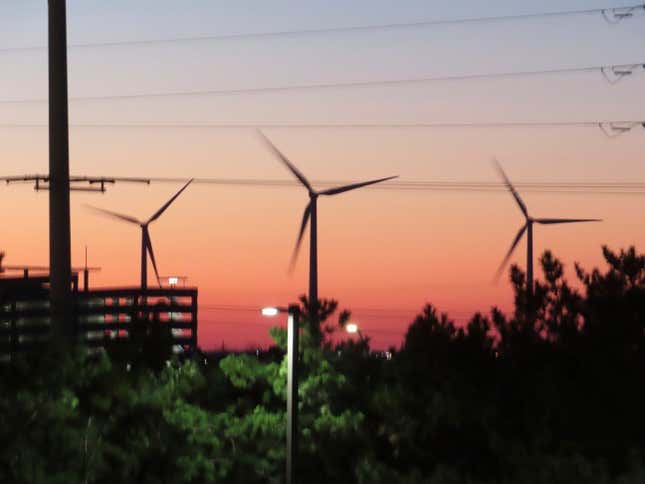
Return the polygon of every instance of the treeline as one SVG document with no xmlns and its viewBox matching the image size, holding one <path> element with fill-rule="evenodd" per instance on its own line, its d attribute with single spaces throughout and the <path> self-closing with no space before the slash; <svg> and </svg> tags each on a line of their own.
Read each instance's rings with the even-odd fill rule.
<svg viewBox="0 0 645 484">
<path fill-rule="evenodd" d="M 510 270 L 516 300 L 514 314 L 506 315 L 494 308 L 489 315 L 475 314 L 466 327 L 459 327 L 429 304 L 408 327 L 404 343 L 388 360 L 371 353 L 368 338 L 334 344 L 330 336 L 351 318 L 347 310 L 337 314 L 337 302 L 322 300 L 315 319 L 307 317 L 307 300 L 302 299 L 305 318 L 301 342 L 299 483 L 645 483 L 645 258 L 632 248 L 618 253 L 602 249 L 608 267 L 587 272 L 576 266 L 577 290 L 563 278 L 563 265 L 547 251 L 541 258 L 544 279 L 528 292 L 524 275 L 516 266 Z M 286 365 L 284 354 L 287 339 L 283 329 L 271 329 L 276 346 L 260 358 L 250 355 L 230 355 L 213 365 L 197 354 L 192 361 L 166 363 L 168 340 L 155 328 L 138 334 L 145 341 L 92 356 L 80 349 L 70 356 L 56 351 L 30 355 L 0 366 L 0 482 L 25 483 L 277 483 L 284 482 Z M 311 327 L 310 320 L 320 321 L 320 326 Z"/>
</svg>

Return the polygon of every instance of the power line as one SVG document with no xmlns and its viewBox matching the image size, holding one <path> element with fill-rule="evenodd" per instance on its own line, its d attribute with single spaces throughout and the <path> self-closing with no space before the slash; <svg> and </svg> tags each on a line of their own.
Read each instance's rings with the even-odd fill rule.
<svg viewBox="0 0 645 484">
<path fill-rule="evenodd" d="M 515 185 L 524 192 L 545 193 L 581 194 L 600 194 L 641 195 L 645 194 L 645 182 L 546 182 L 519 182 Z M 399 191 L 444 191 L 467 192 L 506 192 L 507 188 L 503 183 L 497 182 L 464 181 L 444 180 L 424 180 L 418 181 L 398 180 L 376 185 L 367 188 L 374 190 Z M 203 178 L 193 178 L 193 184 L 245 187 L 280 188 L 300 188 L 299 184 L 293 180 L 279 179 L 267 179 Z M 101 180 L 107 183 L 114 182 L 142 183 L 146 184 L 157 183 L 184 183 L 187 178 L 175 177 L 124 177 L 102 176 L 98 177 L 78 176 L 73 176 L 69 178 L 75 183 L 98 183 L 94 180 Z M 0 180 L 9 183 L 27 183 L 38 180 L 46 184 L 49 179 L 47 175 L 25 175 L 23 176 L 1 176 Z M 313 184 L 321 188 L 326 188 L 349 184 L 348 180 L 313 180 Z"/>
<path fill-rule="evenodd" d="M 601 120 L 599 121 L 558 121 L 514 122 L 431 122 L 405 123 L 248 123 L 244 124 L 216 123 L 71 123 L 69 128 L 104 129 L 241 129 L 383 129 L 414 129 L 437 128 L 453 129 L 470 128 L 553 128 L 566 127 L 589 128 L 601 128 L 605 127 L 617 130 L 629 130 L 638 126 L 645 127 L 645 120 Z M 49 124 L 11 123 L 0 123 L 0 128 L 14 128 L 18 129 L 47 128 Z"/>
<path fill-rule="evenodd" d="M 563 193 L 590 193 L 613 194 L 645 194 L 645 182 L 601 182 L 597 183 L 575 182 L 566 183 L 560 182 L 520 182 L 515 185 L 526 192 Z M 503 183 L 495 182 L 429 181 L 411 181 L 399 180 L 372 186 L 372 190 L 419 191 L 460 191 L 491 192 L 506 192 L 507 188 Z M 270 187 L 283 188 L 297 188 L 301 186 L 296 182 L 289 180 L 196 178 L 195 178 L 193 183 L 232 186 Z M 337 180 L 335 181 L 313 181 L 314 185 L 325 188 L 343 185 L 349 182 Z M 159 182 L 182 183 L 185 179 L 177 178 L 153 177 L 145 180 L 152 182 Z"/>
<path fill-rule="evenodd" d="M 456 123 L 434 122 L 404 123 L 303 123 L 297 124 L 285 123 L 261 124 L 191 123 L 99 123 L 82 123 L 70 124 L 69 128 L 86 129 L 147 129 L 204 130 L 217 129 L 236 130 L 259 129 L 287 129 L 298 130 L 307 129 L 311 130 L 384 129 L 398 130 L 403 129 L 487 129 L 500 128 L 504 129 L 517 128 L 521 129 L 534 128 L 596 128 L 601 130 L 603 134 L 609 138 L 614 138 L 626 133 L 639 126 L 645 128 L 645 121 L 638 120 L 620 121 L 607 121 L 515 122 L 484 122 Z M 0 123 L 0 129 L 40 129 L 47 128 L 48 124 L 8 123 Z"/>
<path fill-rule="evenodd" d="M 372 329 L 368 328 L 362 328 L 361 331 L 365 336 L 370 337 L 373 335 L 388 335 L 404 337 L 407 332 L 407 327 L 399 331 L 393 330 Z M 260 323 L 247 322 L 243 321 L 234 322 L 222 321 L 215 321 L 211 320 L 206 323 L 207 324 L 218 325 L 225 324 L 237 326 L 238 325 L 255 326 L 253 327 L 263 328 L 268 331 L 271 327 L 282 326 L 278 324 L 268 325 Z M 226 328 L 227 331 L 230 331 L 234 328 Z M 455 321 L 462 324 L 465 321 Z M 205 324 L 203 320 L 201 324 Z"/>
<path fill-rule="evenodd" d="M 495 73 L 481 73 L 460 75 L 410 78 L 401 79 L 366 81 L 303 84 L 293 85 L 243 88 L 223 89 L 190 90 L 114 95 L 81 96 L 69 98 L 70 102 L 130 100 L 153 98 L 183 97 L 264 93 L 351 88 L 404 85 L 454 81 L 481 80 L 501 78 L 532 77 L 531 76 L 594 72 L 602 73 L 610 84 L 614 84 L 623 78 L 632 74 L 636 69 L 641 68 L 645 69 L 645 63 L 634 63 L 633 64 L 607 65 L 561 68 L 521 71 L 511 71 Z M 21 99 L 0 99 L 0 104 L 29 104 L 48 103 L 48 98 L 25 98 Z"/>
<path fill-rule="evenodd" d="M 423 311 L 423 307 L 407 308 L 394 308 L 372 307 L 359 307 L 352 307 L 351 311 L 361 312 L 384 313 L 396 313 L 393 315 L 406 315 L 412 312 L 420 315 Z M 200 303 L 199 308 L 202 309 L 228 311 L 244 311 L 253 312 L 260 315 L 260 306 L 250 305 L 224 304 L 209 304 L 201 305 Z M 462 316 L 467 315 L 471 315 L 472 313 L 468 311 L 461 311 L 451 311 L 450 314 L 458 314 Z"/>
<path fill-rule="evenodd" d="M 265 324 L 252 321 L 243 320 L 237 321 L 214 321 L 210 318 L 210 324 L 219 325 L 224 324 L 230 326 L 245 326 L 243 327 L 253 326 L 267 330 L 275 326 L 281 326 L 279 321 L 273 324 Z M 406 328 L 399 331 L 393 330 L 386 330 L 365 328 L 361 331 L 368 336 L 371 334 L 380 334 L 404 336 L 408 328 Z M 204 307 L 200 306 L 199 311 L 203 311 L 207 312 L 214 311 L 219 311 L 248 312 L 248 309 L 225 309 Z M 389 316 L 381 315 L 371 316 L 367 315 L 365 316 L 371 319 L 381 319 L 385 318 L 389 319 L 393 319 L 397 316 Z M 258 308 L 254 308 L 253 311 L 258 312 Z M 202 317 L 202 324 L 204 324 L 204 317 Z"/>
<path fill-rule="evenodd" d="M 409 323 L 413 322 L 416 317 L 421 314 L 422 309 L 418 308 L 406 310 L 399 309 L 393 310 L 374 308 L 370 309 L 366 308 L 352 308 L 352 312 L 358 313 L 367 319 L 393 320 L 398 319 L 410 319 Z M 208 312 L 248 312 L 259 313 L 258 307 L 247 306 L 222 305 L 199 305 L 199 311 Z M 268 330 L 271 326 L 281 326 L 279 320 L 277 324 L 270 325 L 247 320 L 231 321 L 214 321 L 211 316 L 210 320 L 211 324 L 219 325 L 224 324 L 230 326 L 249 326 L 260 327 Z M 407 331 L 407 327 L 400 330 L 374 329 L 367 327 L 363 327 L 362 332 L 367 336 L 374 334 L 404 336 Z M 461 323 L 470 321 L 475 312 L 458 311 L 448 312 L 448 318 L 456 322 Z M 456 317 L 450 317 L 450 315 L 456 315 Z M 369 311 L 379 311 L 370 313 Z"/>
<path fill-rule="evenodd" d="M 221 34 L 198 36 L 172 37 L 148 39 L 138 39 L 96 42 L 73 43 L 68 46 L 74 48 L 97 48 L 131 46 L 142 46 L 158 44 L 168 44 L 253 39 L 287 37 L 373 31 L 418 28 L 444 25 L 525 20 L 569 16 L 594 15 L 601 15 L 609 23 L 616 23 L 625 19 L 635 17 L 645 10 L 645 4 L 638 4 L 615 7 L 538 12 L 534 13 L 471 17 L 451 19 L 427 20 L 403 22 L 305 29 L 244 33 Z M 44 45 L 36 46 L 21 46 L 0 48 L 0 53 L 37 51 L 45 49 Z"/>
<path fill-rule="evenodd" d="M 269 324 L 258 323 L 250 321 L 215 321 L 211 319 L 206 321 L 205 322 L 203 316 L 201 325 L 206 324 L 215 325 L 219 326 L 223 324 L 229 326 L 224 331 L 230 332 L 236 328 L 230 328 L 230 326 L 244 326 L 246 328 L 250 326 L 261 328 L 267 331 L 272 327 L 278 327 L 283 326 L 279 323 Z M 403 337 L 407 333 L 407 328 L 399 331 L 393 330 L 386 330 L 365 328 L 361 330 L 365 336 L 369 336 L 373 334 L 382 335 L 390 335 Z"/>
</svg>

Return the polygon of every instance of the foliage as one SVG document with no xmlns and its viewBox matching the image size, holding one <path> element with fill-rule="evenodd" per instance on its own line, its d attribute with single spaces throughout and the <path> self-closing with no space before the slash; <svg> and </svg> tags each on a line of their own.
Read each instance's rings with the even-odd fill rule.
<svg viewBox="0 0 645 484">
<path fill-rule="evenodd" d="M 300 448 L 297 471 L 300 482 L 377 483 L 637 483 L 645 476 L 645 294 L 645 257 L 632 248 L 616 253 L 604 247 L 607 268 L 587 272 L 576 264 L 577 284 L 571 285 L 564 276 L 564 266 L 548 251 L 540 259 L 544 277 L 529 294 L 522 270 L 511 267 L 516 309 L 510 317 L 494 307 L 489 315 L 477 314 L 462 328 L 428 303 L 410 325 L 401 348 L 388 360 L 370 350 L 368 338 L 341 341 L 333 336 L 350 319 L 349 311 L 339 311 L 337 301 L 322 299 L 315 308 L 302 298 L 299 402 Z M 80 347 L 68 354 L 55 349 L 39 354 L 27 354 L 0 366 L 0 482 L 31 483 L 235 483 L 284 483 L 286 368 L 286 335 L 283 329 L 271 328 L 275 347 L 261 355 L 230 354 L 215 364 L 202 356 L 184 361 L 171 360 L 163 327 L 144 324 L 129 346 L 108 348 L 108 353 L 90 353 Z"/>
</svg>

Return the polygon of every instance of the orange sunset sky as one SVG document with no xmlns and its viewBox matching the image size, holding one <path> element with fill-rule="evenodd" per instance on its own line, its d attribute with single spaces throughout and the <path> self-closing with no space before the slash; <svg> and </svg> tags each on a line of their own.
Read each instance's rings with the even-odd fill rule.
<svg viewBox="0 0 645 484">
<path fill-rule="evenodd" d="M 223 7 L 214 2 L 127 1 L 69 0 L 69 97 L 98 96 L 382 80 L 645 63 L 645 16 L 609 25 L 599 14 L 377 30 L 97 47 L 74 47 L 83 43 L 280 31 L 599 8 L 623 5 L 612 1 L 479 2 L 468 0 L 432 8 L 427 1 L 356 1 L 349 8 L 341 1 L 278 2 L 270 8 L 259 0 Z M 510 310 L 513 295 L 505 278 L 496 285 L 490 281 L 524 219 L 509 193 L 366 189 L 319 200 L 319 296 L 332 297 L 349 310 L 377 349 L 399 344 L 408 324 L 428 301 L 460 323 L 494 305 Z M 70 101 L 71 124 L 283 124 L 556 122 L 645 119 L 645 73 L 641 67 L 613 86 L 597 72 L 350 88 L 229 95 L 158 97 L 146 99 Z M 594 127 L 472 128 L 265 128 L 264 133 L 312 180 L 358 180 L 398 175 L 401 181 L 500 181 L 489 160 L 498 158 L 513 182 L 645 182 L 645 130 L 640 127 L 611 139 Z M 199 287 L 200 347 L 268 345 L 268 325 L 254 308 L 293 301 L 307 289 L 308 239 L 304 242 L 296 270 L 289 276 L 287 268 L 307 196 L 303 187 L 251 187 L 193 184 L 149 230 L 161 274 L 187 275 L 189 285 Z M 70 172 L 75 175 L 198 177 L 291 180 L 291 175 L 268 151 L 253 129 L 92 127 L 70 127 Z M 0 5 L 0 156 L 3 176 L 48 171 L 47 104 L 42 102 L 6 102 L 47 98 L 47 60 L 45 49 L 14 49 L 46 45 L 46 2 L 10 2 Z M 571 280 L 574 260 L 589 268 L 602 263 L 601 245 L 645 247 L 645 195 L 538 193 L 520 191 L 532 216 L 603 218 L 603 223 L 534 227 L 535 256 L 549 247 L 565 264 Z M 139 277 L 140 232 L 136 227 L 95 216 L 84 203 L 147 219 L 182 184 L 116 185 L 103 194 L 71 193 L 72 264 L 82 266 L 84 247 L 88 246 L 90 265 L 102 266 L 91 278 L 93 286 L 137 285 Z M 5 264 L 48 264 L 48 193 L 35 193 L 29 185 L 0 186 L 1 249 L 7 253 Z M 512 260 L 525 267 L 525 242 L 520 243 Z"/>
</svg>

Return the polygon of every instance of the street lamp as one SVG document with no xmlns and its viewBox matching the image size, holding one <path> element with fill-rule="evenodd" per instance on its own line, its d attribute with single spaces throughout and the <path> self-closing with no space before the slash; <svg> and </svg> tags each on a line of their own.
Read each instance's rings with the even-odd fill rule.
<svg viewBox="0 0 645 484">
<path fill-rule="evenodd" d="M 279 308 L 273 307 L 264 307 L 266 308 L 262 308 L 261 312 L 263 316 L 269 317 L 273 317 L 279 314 L 280 312 Z"/>
<path fill-rule="evenodd" d="M 291 305 L 287 307 L 266 307 L 261 309 L 262 316 L 273 317 L 281 313 L 288 313 L 287 340 L 288 340 L 287 349 L 287 363 L 288 367 L 287 386 L 287 421 L 286 450 L 286 484 L 295 484 L 295 467 L 298 445 L 298 431 L 297 427 L 298 415 L 298 383 L 299 321 L 300 310 L 298 305 Z"/>
<path fill-rule="evenodd" d="M 345 328 L 348 334 L 358 334 L 360 340 L 363 341 L 364 339 L 359 327 L 357 323 L 350 322 L 345 325 Z"/>
<path fill-rule="evenodd" d="M 345 330 L 350 334 L 358 334 L 359 339 L 361 346 L 361 350 L 364 355 L 369 355 L 369 348 L 367 342 L 363 336 L 363 335 L 358 324 L 353 322 L 350 322 L 345 325 Z"/>
</svg>

